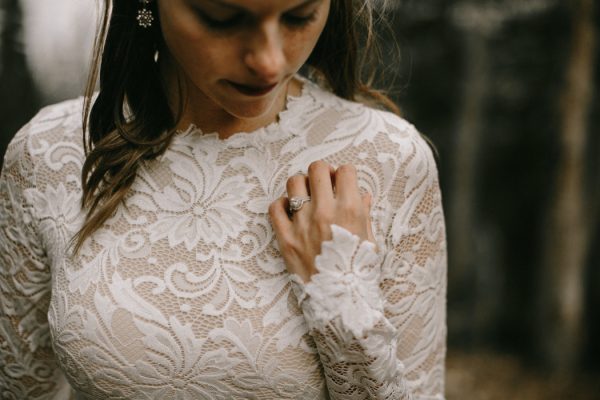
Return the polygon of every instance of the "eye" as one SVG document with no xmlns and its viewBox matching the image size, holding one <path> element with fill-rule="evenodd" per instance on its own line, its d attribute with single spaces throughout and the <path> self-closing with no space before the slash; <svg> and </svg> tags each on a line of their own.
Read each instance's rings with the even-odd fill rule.
<svg viewBox="0 0 600 400">
<path fill-rule="evenodd" d="M 244 22 L 245 17 L 243 13 L 234 14 L 233 16 L 221 19 L 214 18 L 199 10 L 197 10 L 197 13 L 204 24 L 209 28 L 215 30 L 225 30 L 233 28 L 238 26 Z"/>
<path fill-rule="evenodd" d="M 249 16 L 244 13 L 237 13 L 225 18 L 215 18 L 200 10 L 196 10 L 197 15 L 199 16 L 204 25 L 213 30 L 221 30 L 223 31 L 235 29 L 247 23 Z M 307 25 L 314 21 L 318 15 L 316 11 L 308 15 L 284 14 L 282 17 L 283 22 L 289 26 L 295 28 L 299 28 Z"/>
<path fill-rule="evenodd" d="M 313 12 L 312 14 L 306 15 L 301 15 L 287 14 L 283 16 L 284 22 L 290 26 L 295 27 L 301 27 L 305 26 L 309 24 L 315 20 L 318 12 Z"/>
</svg>

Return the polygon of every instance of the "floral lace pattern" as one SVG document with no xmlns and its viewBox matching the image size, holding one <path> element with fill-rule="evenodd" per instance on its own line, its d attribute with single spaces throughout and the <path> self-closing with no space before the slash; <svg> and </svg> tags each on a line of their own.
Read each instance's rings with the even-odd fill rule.
<svg viewBox="0 0 600 400">
<path fill-rule="evenodd" d="M 340 99 L 305 79 L 301 97 L 291 97 L 278 122 L 252 133 L 240 133 L 224 140 L 193 127 L 177 134 L 165 155 L 144 164 L 123 206 L 87 241 L 77 256 L 69 253 L 69 240 L 82 224 L 80 171 L 84 160 L 80 120 L 82 99 L 74 100 L 45 108 L 15 136 L 6 153 L 0 186 L 0 394 L 7 399 L 294 399 L 442 399 L 444 389 L 446 269 L 445 229 L 436 167 L 429 149 L 412 125 L 397 116 Z M 320 158 L 336 166 L 351 162 L 357 167 L 360 187 L 373 195 L 372 218 L 377 245 L 363 240 L 335 224 L 315 263 L 319 271 L 307 285 L 287 273 L 268 216 L 268 205 L 284 193 L 286 180 Z"/>
</svg>

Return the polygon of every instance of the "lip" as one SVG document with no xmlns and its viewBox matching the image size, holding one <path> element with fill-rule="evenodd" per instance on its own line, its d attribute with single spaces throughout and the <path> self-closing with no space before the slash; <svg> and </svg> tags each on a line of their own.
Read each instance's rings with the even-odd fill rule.
<svg viewBox="0 0 600 400">
<path fill-rule="evenodd" d="M 229 84 L 231 86 L 239 92 L 247 96 L 254 97 L 258 97 L 263 96 L 269 93 L 278 86 L 278 83 L 267 85 L 256 85 L 258 86 L 241 84 L 231 81 L 227 81 Z"/>
</svg>

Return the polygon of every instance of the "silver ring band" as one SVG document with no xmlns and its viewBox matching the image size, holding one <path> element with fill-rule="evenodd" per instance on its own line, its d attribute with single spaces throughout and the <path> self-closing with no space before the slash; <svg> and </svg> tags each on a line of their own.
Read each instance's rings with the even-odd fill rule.
<svg viewBox="0 0 600 400">
<path fill-rule="evenodd" d="M 311 201 L 311 197 L 309 196 L 300 196 L 298 197 L 291 197 L 289 200 L 289 212 L 291 213 L 299 211 L 303 206 L 305 202 Z"/>
</svg>

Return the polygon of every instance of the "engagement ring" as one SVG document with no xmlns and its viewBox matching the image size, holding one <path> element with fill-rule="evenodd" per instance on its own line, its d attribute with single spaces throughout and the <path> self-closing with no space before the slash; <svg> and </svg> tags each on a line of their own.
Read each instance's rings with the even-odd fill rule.
<svg viewBox="0 0 600 400">
<path fill-rule="evenodd" d="M 305 196 L 303 197 L 293 197 L 289 199 L 289 212 L 291 213 L 299 211 L 303 206 L 305 202 L 307 202 L 311 200 L 311 196 Z"/>
</svg>

